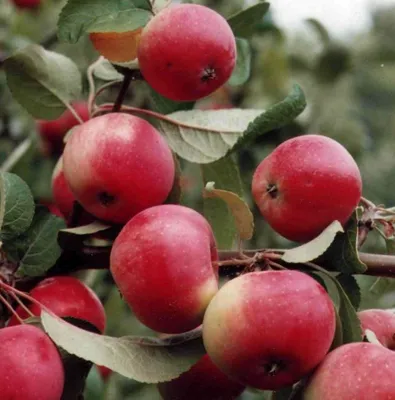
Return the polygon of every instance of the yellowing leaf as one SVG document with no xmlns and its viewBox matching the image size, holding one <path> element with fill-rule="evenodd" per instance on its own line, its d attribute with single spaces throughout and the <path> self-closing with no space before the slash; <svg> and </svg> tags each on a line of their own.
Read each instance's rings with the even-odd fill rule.
<svg viewBox="0 0 395 400">
<path fill-rule="evenodd" d="M 204 193 L 204 198 L 218 198 L 222 200 L 227 204 L 230 209 L 235 220 L 236 226 L 241 240 L 247 240 L 251 239 L 254 230 L 254 226 L 253 215 L 248 206 L 244 201 L 244 200 L 234 193 L 229 191 L 217 189 L 214 188 L 214 182 L 209 182 L 206 186 Z"/>
</svg>

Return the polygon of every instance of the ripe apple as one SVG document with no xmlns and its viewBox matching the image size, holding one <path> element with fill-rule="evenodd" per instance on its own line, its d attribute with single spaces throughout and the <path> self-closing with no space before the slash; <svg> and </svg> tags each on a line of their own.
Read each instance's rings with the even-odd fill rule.
<svg viewBox="0 0 395 400">
<path fill-rule="evenodd" d="M 205 355 L 189 370 L 177 378 L 171 381 L 158 384 L 158 389 L 161 395 L 164 400 L 225 400 L 231 400 L 235 399 L 245 390 L 245 386 L 232 380 L 220 370 L 215 365 L 210 359 L 208 355 Z"/>
<path fill-rule="evenodd" d="M 142 28 L 137 29 L 137 30 L 125 32 L 94 32 L 89 35 L 91 41 L 96 50 L 103 56 L 112 62 L 122 63 L 134 60 L 137 56 L 137 50 L 142 30 Z"/>
<path fill-rule="evenodd" d="M 41 200 L 37 203 L 46 207 L 47 207 L 50 213 L 61 218 L 64 218 L 64 216 L 62 212 L 60 210 L 57 205 L 51 202 L 45 200 Z"/>
<path fill-rule="evenodd" d="M 335 220 L 345 224 L 360 201 L 362 186 L 361 176 L 357 165 L 352 157 L 341 144 L 330 138 L 318 135 L 304 135 L 286 141 L 279 146 L 259 164 L 254 174 L 252 182 L 252 194 L 261 213 L 274 230 L 288 239 L 300 242 L 306 242 L 316 237 Z"/>
<path fill-rule="evenodd" d="M 312 370 L 322 361 L 329 350 L 334 337 L 336 323 L 333 303 L 322 286 L 309 276 L 298 271 L 265 271 L 245 274 L 230 281 L 221 288 L 208 307 L 203 322 L 203 341 L 208 354 L 214 363 L 226 374 L 243 384 L 264 390 L 275 390 L 295 383 Z"/>
<path fill-rule="evenodd" d="M 165 140 L 154 127 L 144 120 L 134 116 L 122 113 L 111 113 L 93 119 L 75 128 L 66 145 L 63 157 L 64 173 L 67 181 L 75 197 L 87 211 L 100 219 L 116 223 L 125 223 L 136 214 L 146 208 L 163 203 L 170 192 L 174 181 L 175 168 L 172 153 Z"/>
<path fill-rule="evenodd" d="M 72 113 L 67 109 L 60 117 L 54 120 L 37 120 L 38 131 L 41 137 L 47 146 L 56 151 L 62 150 L 64 146 L 63 139 L 67 132 L 79 123 Z M 88 121 L 90 117 L 87 101 L 80 101 L 72 104 L 73 107 L 83 121 Z"/>
<path fill-rule="evenodd" d="M 41 303 L 53 312 L 60 317 L 71 317 L 87 321 L 97 328 L 103 334 L 106 323 L 106 315 L 102 304 L 96 294 L 87 286 L 76 278 L 67 276 L 58 276 L 45 279 L 41 282 L 30 292 L 30 296 Z M 41 308 L 35 304 L 31 304 L 27 307 L 34 315 L 39 316 L 41 313 Z M 15 310 L 21 318 L 25 319 L 29 317 L 26 311 L 19 307 Z M 19 324 L 18 320 L 13 315 L 7 326 L 13 326 Z"/>
<path fill-rule="evenodd" d="M 22 9 L 31 9 L 39 7 L 41 3 L 41 0 L 12 0 L 15 6 Z"/>
<path fill-rule="evenodd" d="M 72 212 L 74 204 L 75 198 L 68 184 L 64 175 L 63 166 L 63 157 L 60 157 L 57 163 L 53 172 L 52 179 L 52 189 L 53 197 L 54 201 L 65 218 L 68 219 Z"/>
<path fill-rule="evenodd" d="M 367 328 L 368 329 L 374 332 L 379 342 L 385 347 L 392 350 L 395 350 L 395 314 L 384 310 L 378 309 L 371 309 L 369 310 L 365 310 L 358 313 L 358 316 L 361 322 L 362 327 L 364 332 Z"/>
<path fill-rule="evenodd" d="M 235 66 L 236 58 L 236 42 L 232 31 L 228 23 L 221 15 L 207 7 L 194 4 L 181 4 L 166 8 L 160 12 L 147 24 L 142 33 L 138 49 L 138 59 L 141 72 L 150 86 L 163 96 L 176 101 L 192 101 L 206 96 L 213 92 L 225 83 L 230 77 Z"/>
<path fill-rule="evenodd" d="M 211 228 L 203 216 L 191 209 L 177 205 L 161 205 L 149 208 L 138 214 L 127 223 L 114 242 L 110 259 L 110 269 L 114 279 L 122 295 L 142 323 L 154 330 L 165 333 L 180 333 L 194 329 L 202 323 L 204 313 L 210 301 L 218 289 L 218 266 L 212 263 L 218 259 L 215 241 Z"/>
<path fill-rule="evenodd" d="M 313 374 L 303 396 L 303 400 L 332 400 L 336 399 L 347 400 L 385 400 L 395 399 L 395 353 L 380 345 L 368 343 L 350 343 L 337 348 L 328 355 Z"/>
<path fill-rule="evenodd" d="M 57 400 L 61 399 L 64 385 L 64 371 L 62 361 L 56 347 L 47 335 L 37 327 L 28 324 L 0 329 L 0 351 L 1 355 L 0 370 L 0 377 L 1 399 L 6 400 Z"/>
</svg>

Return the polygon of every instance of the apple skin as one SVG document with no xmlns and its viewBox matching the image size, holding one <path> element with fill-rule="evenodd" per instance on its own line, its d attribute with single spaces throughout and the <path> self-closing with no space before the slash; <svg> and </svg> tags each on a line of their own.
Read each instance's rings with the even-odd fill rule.
<svg viewBox="0 0 395 400">
<path fill-rule="evenodd" d="M 74 196 L 87 211 L 98 218 L 106 221 L 123 224 L 127 222 L 137 213 L 149 207 L 163 203 L 172 189 L 175 171 L 174 160 L 170 149 L 165 140 L 155 128 L 143 119 L 122 113 L 111 113 L 93 119 L 75 128 L 66 144 L 63 157 L 64 174 Z"/>
<path fill-rule="evenodd" d="M 205 355 L 189 370 L 181 375 L 177 378 L 171 381 L 158 384 L 158 390 L 164 400 L 234 400 L 245 390 L 245 386 L 232 380 L 220 370 L 215 365 L 210 359 L 208 355 Z"/>
<path fill-rule="evenodd" d="M 64 175 L 63 166 L 63 157 L 60 157 L 57 163 L 53 172 L 52 179 L 52 189 L 53 199 L 58 208 L 64 217 L 67 219 L 69 218 L 73 210 L 75 198 L 68 184 Z"/>
<path fill-rule="evenodd" d="M 97 365 L 98 370 L 101 377 L 104 382 L 108 380 L 113 371 L 107 367 L 99 365 Z"/>
<path fill-rule="evenodd" d="M 41 3 L 42 0 L 12 0 L 12 1 L 16 7 L 23 9 L 34 9 L 39 7 Z"/>
<path fill-rule="evenodd" d="M 211 302 L 206 311 L 203 323 L 203 338 L 206 351 L 214 363 L 225 373 L 242 384 L 264 390 L 276 390 L 295 383 L 312 370 L 322 361 L 329 350 L 334 337 L 336 321 L 333 303 L 322 286 L 309 276 L 298 271 L 264 271 L 249 273 L 238 277 L 225 284 Z"/>
<path fill-rule="evenodd" d="M 363 331 L 368 329 L 374 332 L 379 342 L 385 347 L 391 350 L 395 350 L 395 315 L 392 313 L 384 310 L 378 309 L 371 309 L 367 310 L 361 311 L 358 314 L 359 319 L 360 319 Z"/>
<path fill-rule="evenodd" d="M 141 36 L 142 28 L 137 29 L 137 30 L 125 32 L 94 32 L 89 34 L 90 40 L 97 51 L 103 56 L 112 62 L 116 62 L 120 63 L 132 61 L 137 57 L 137 52 L 139 41 Z"/>
<path fill-rule="evenodd" d="M 209 95 L 225 83 L 230 78 L 236 62 L 236 42 L 232 31 L 228 23 L 221 15 L 207 7 L 194 4 L 182 4 L 169 7 L 161 11 L 147 24 L 142 33 L 138 49 L 138 59 L 141 72 L 150 86 L 163 96 L 176 101 L 193 101 Z"/>
<path fill-rule="evenodd" d="M 72 113 L 67 109 L 60 117 L 54 120 L 38 120 L 37 123 L 38 131 L 45 144 L 45 148 L 49 147 L 49 150 L 60 151 L 62 150 L 64 146 L 63 139 L 70 129 L 78 125 L 79 123 Z M 90 119 L 88 103 L 84 101 L 79 101 L 72 104 L 74 109 L 84 122 Z"/>
<path fill-rule="evenodd" d="M 324 360 L 313 374 L 305 391 L 303 396 L 303 400 L 332 400 L 336 399 L 347 400 L 388 400 L 395 399 L 395 353 L 380 345 L 369 343 L 352 343 L 341 346 L 332 351 Z"/>
<path fill-rule="evenodd" d="M 37 327 L 28 324 L 12 327 L 0 329 L 0 354 L 1 352 L 0 375 L 1 399 L 8 400 L 59 400 L 62 395 L 64 383 L 64 371 L 62 361 L 56 347 L 47 335 Z"/>
<path fill-rule="evenodd" d="M 60 317 L 71 317 L 87 321 L 97 328 L 102 333 L 104 332 L 106 323 L 106 315 L 102 304 L 96 294 L 87 286 L 76 278 L 67 276 L 58 276 L 45 279 L 41 282 L 30 292 L 30 296 L 41 303 L 53 312 Z M 36 316 L 41 315 L 41 307 L 35 304 L 30 304 L 27 308 Z M 21 318 L 25 319 L 29 317 L 26 311 L 19 307 L 15 310 Z M 20 325 L 18 321 L 13 315 L 9 321 L 8 326 Z"/>
<path fill-rule="evenodd" d="M 138 214 L 127 223 L 114 242 L 110 258 L 110 269 L 114 279 L 122 295 L 140 321 L 154 331 L 166 333 L 181 333 L 194 329 L 202 323 L 204 313 L 210 301 L 218 289 L 218 266 L 212 262 L 218 260 L 215 240 L 210 226 L 203 216 L 190 208 L 171 204 L 152 207 Z"/>
<path fill-rule="evenodd" d="M 344 226 L 361 199 L 362 183 L 360 172 L 353 158 L 341 144 L 330 138 L 319 135 L 304 135 L 285 141 L 259 164 L 254 174 L 252 182 L 252 193 L 255 201 L 262 215 L 276 232 L 288 239 L 299 242 L 306 242 L 316 237 L 336 219 Z"/>
</svg>

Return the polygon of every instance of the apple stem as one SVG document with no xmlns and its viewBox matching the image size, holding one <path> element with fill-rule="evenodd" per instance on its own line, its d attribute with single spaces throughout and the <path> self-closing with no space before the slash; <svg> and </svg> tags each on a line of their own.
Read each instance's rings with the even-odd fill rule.
<svg viewBox="0 0 395 400">
<path fill-rule="evenodd" d="M 124 101 L 131 82 L 137 80 L 142 80 L 143 78 L 141 74 L 140 70 L 131 70 L 126 68 L 122 68 L 121 71 L 124 76 L 120 91 L 114 104 L 112 110 L 112 112 L 117 112 L 121 111 L 122 105 Z"/>
<path fill-rule="evenodd" d="M 10 312 L 11 314 L 15 316 L 15 317 L 21 325 L 22 324 L 24 323 L 23 321 L 13 308 L 11 305 L 4 296 L 0 293 L 0 300 Z"/>
<path fill-rule="evenodd" d="M 282 367 L 281 363 L 277 363 L 276 362 L 269 364 L 265 365 L 265 368 L 266 372 L 269 376 L 273 376 L 277 375 L 277 374 L 282 368 Z"/>
<path fill-rule="evenodd" d="M 9 291 L 9 295 L 13 297 L 14 299 L 19 305 L 30 317 L 34 317 L 35 316 L 29 309 L 18 297 L 15 293 L 11 291 L 10 293 Z"/>
</svg>

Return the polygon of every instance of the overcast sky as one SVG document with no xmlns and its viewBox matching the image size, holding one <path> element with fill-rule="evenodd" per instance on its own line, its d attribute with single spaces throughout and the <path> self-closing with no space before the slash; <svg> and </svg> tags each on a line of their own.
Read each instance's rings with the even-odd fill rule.
<svg viewBox="0 0 395 400">
<path fill-rule="evenodd" d="M 395 0 L 269 0 L 273 14 L 277 23 L 284 27 L 294 29 L 303 26 L 303 20 L 307 18 L 317 18 L 324 24 L 330 32 L 339 37 L 346 37 L 359 31 L 368 28 L 370 23 L 369 14 L 369 10 L 378 6 L 395 4 Z"/>
</svg>

